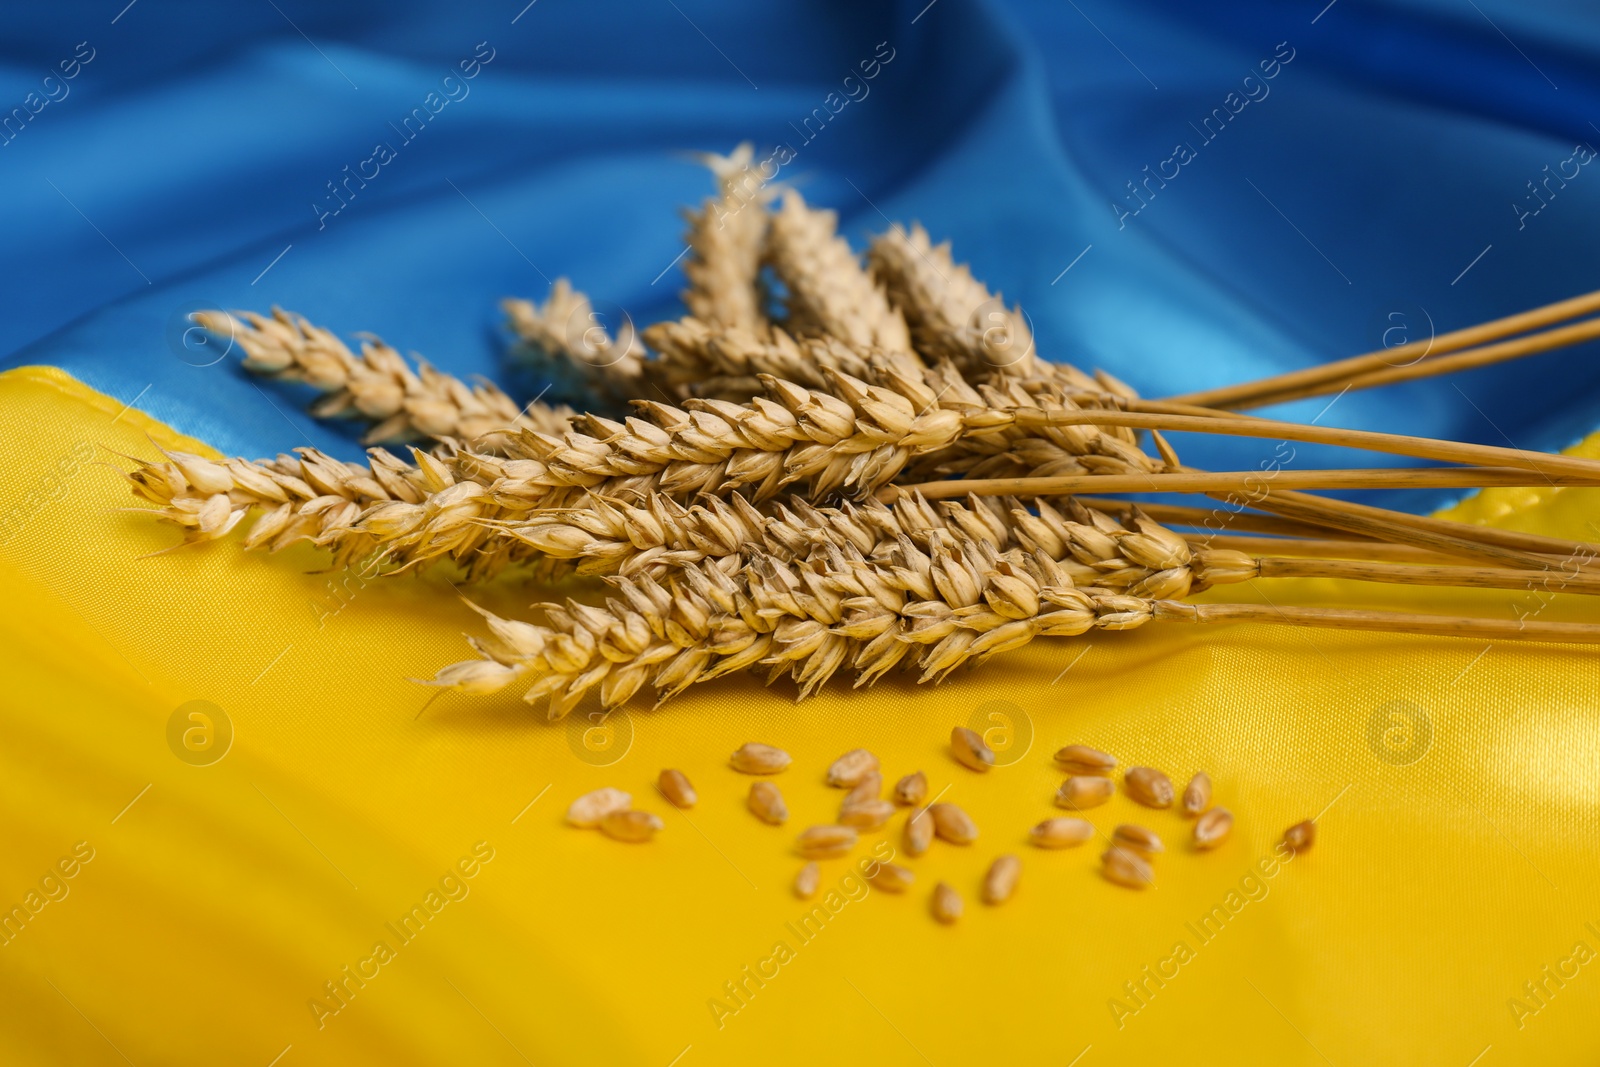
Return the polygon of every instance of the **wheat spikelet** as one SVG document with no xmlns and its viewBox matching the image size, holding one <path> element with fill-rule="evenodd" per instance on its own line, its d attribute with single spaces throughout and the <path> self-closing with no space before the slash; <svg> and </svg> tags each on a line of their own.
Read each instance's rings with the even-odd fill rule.
<svg viewBox="0 0 1600 1067">
<path fill-rule="evenodd" d="M 808 208 L 800 194 L 791 189 L 784 192 L 779 210 L 772 215 L 768 244 L 768 260 L 787 290 L 788 328 L 797 335 L 831 336 L 858 347 L 893 352 L 911 351 L 910 336 L 905 321 L 862 267 L 847 241 L 836 233 L 836 213 Z"/>
<path fill-rule="evenodd" d="M 515 402 L 490 381 L 471 386 L 420 361 L 415 372 L 397 351 L 371 335 L 363 336 L 360 355 L 353 353 L 335 334 L 279 307 L 268 317 L 252 312 L 201 311 L 193 315 L 196 322 L 215 335 L 236 340 L 247 355 L 242 365 L 264 376 L 307 383 L 325 394 L 310 407 L 315 418 L 358 417 L 374 423 L 363 438 L 368 443 L 428 438 L 478 438 L 512 426 L 543 432 L 560 432 L 574 412 L 536 403 L 520 410 Z"/>
</svg>

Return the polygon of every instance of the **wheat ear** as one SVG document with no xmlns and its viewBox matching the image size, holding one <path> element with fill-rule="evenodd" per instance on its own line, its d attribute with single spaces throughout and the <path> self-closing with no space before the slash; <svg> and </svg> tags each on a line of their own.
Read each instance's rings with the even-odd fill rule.
<svg viewBox="0 0 1600 1067">
<path fill-rule="evenodd" d="M 359 356 L 330 331 L 276 307 L 269 317 L 252 312 L 201 311 L 194 315 L 195 321 L 217 337 L 234 339 L 245 352 L 244 367 L 271 378 L 304 382 L 325 394 L 310 407 L 316 418 L 355 417 L 374 423 L 364 436 L 366 444 L 424 438 L 474 438 L 512 427 L 544 432 L 562 432 L 573 413 L 570 409 L 534 403 L 523 409 L 490 381 L 471 386 L 422 362 L 414 372 L 399 352 L 371 335 L 363 335 Z"/>
<path fill-rule="evenodd" d="M 769 217 L 764 203 L 771 197 L 760 175 L 751 166 L 754 148 L 746 141 L 726 157 L 710 153 L 700 158 L 712 171 L 718 186 L 718 196 L 706 200 L 699 211 L 687 211 L 689 256 L 683 267 L 690 283 L 682 295 L 692 317 L 711 327 L 736 330 L 758 341 L 767 337 L 766 295 L 760 280 Z"/>
<path fill-rule="evenodd" d="M 502 301 L 508 325 L 521 344 L 513 352 L 524 358 L 541 357 L 555 373 L 574 379 L 592 394 L 617 405 L 646 392 L 649 370 L 645 349 L 631 321 L 606 324 L 594 309 L 587 295 L 574 289 L 565 277 L 555 280 L 543 306 L 521 298 L 509 298 Z M 614 338 L 609 329 L 618 330 Z"/>
<path fill-rule="evenodd" d="M 772 215 L 768 241 L 768 261 L 787 290 L 788 329 L 797 336 L 831 336 L 856 347 L 898 353 L 913 350 L 905 320 L 863 268 L 846 239 L 836 233 L 837 213 L 809 208 L 796 190 L 784 191 L 779 210 Z"/>
</svg>

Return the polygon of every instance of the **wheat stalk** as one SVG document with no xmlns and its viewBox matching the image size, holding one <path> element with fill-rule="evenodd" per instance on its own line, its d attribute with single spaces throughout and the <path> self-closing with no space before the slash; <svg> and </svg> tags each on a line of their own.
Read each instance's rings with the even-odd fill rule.
<svg viewBox="0 0 1600 1067">
<path fill-rule="evenodd" d="M 535 403 L 523 409 L 488 380 L 471 386 L 420 361 L 414 372 L 401 354 L 372 335 L 363 335 L 359 356 L 330 331 L 276 306 L 269 317 L 252 312 L 201 311 L 194 314 L 194 321 L 216 336 L 236 341 L 246 354 L 243 364 L 248 370 L 271 378 L 305 382 L 324 394 L 310 409 L 315 418 L 358 417 L 374 423 L 362 439 L 368 443 L 428 438 L 479 438 L 503 429 L 518 428 L 549 433 L 563 431 L 573 411 Z"/>
</svg>

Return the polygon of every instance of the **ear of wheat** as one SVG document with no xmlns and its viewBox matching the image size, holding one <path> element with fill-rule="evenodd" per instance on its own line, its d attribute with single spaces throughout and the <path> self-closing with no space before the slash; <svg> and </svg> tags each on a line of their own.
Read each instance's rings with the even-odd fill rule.
<svg viewBox="0 0 1600 1067">
<path fill-rule="evenodd" d="M 325 393 L 314 415 L 359 414 L 374 423 L 371 439 L 435 438 L 435 447 L 403 458 L 376 448 L 361 465 L 307 450 L 258 462 L 167 453 L 130 473 L 135 489 L 193 542 L 223 538 L 254 510 L 246 548 L 311 542 L 331 551 L 335 565 L 401 570 L 452 559 L 474 579 L 517 564 L 544 578 L 566 571 L 607 578 L 614 592 L 603 605 L 546 605 L 543 624 L 489 618 L 490 634 L 473 642 L 483 658 L 443 669 L 434 683 L 483 693 L 521 684 L 559 717 L 592 691 L 610 708 L 648 686 L 663 700 L 692 684 L 746 668 L 792 677 L 805 697 L 842 669 L 867 685 L 895 666 L 916 667 L 926 682 L 1034 639 L 1167 621 L 1225 621 L 1262 617 L 1251 605 L 1186 605 L 1182 598 L 1213 584 L 1311 575 L 1419 585 L 1517 588 L 1561 561 L 1577 559 L 1561 590 L 1600 593 L 1589 545 L 1460 525 L 1291 491 L 1293 485 L 1600 484 L 1600 463 L 1425 439 L 1240 418 L 1214 406 L 1386 383 L 1394 371 L 1369 354 L 1325 371 L 1265 380 L 1223 394 L 1147 402 L 1114 377 L 1040 359 L 1027 321 L 917 226 L 875 238 L 864 266 L 837 231 L 837 217 L 784 190 L 775 211 L 744 147 L 709 160 L 719 191 L 689 216 L 688 317 L 613 337 L 596 320 L 589 299 L 559 280 L 543 305 L 508 300 L 509 322 L 521 341 L 615 410 L 582 414 L 535 404 L 523 410 L 490 383 L 471 388 L 368 339 L 358 357 L 328 332 L 287 314 L 201 317 L 207 328 L 239 336 L 251 370 L 309 382 Z M 1252 472 L 1203 472 L 1184 466 L 1162 433 L 1177 431 L 1315 441 L 1474 465 L 1421 471 L 1294 471 L 1251 497 L 1238 527 L 1271 536 L 1189 539 L 1156 520 L 1158 512 L 1194 526 L 1194 509 L 1090 503 L 1049 494 L 1174 489 L 1219 495 L 1247 490 Z M 1594 324 L 1554 325 L 1600 306 L 1585 297 L 1443 337 L 1410 377 L 1520 356 L 1589 336 Z M 1600 627 L 1536 622 L 1511 635 L 1498 622 L 1286 607 L 1277 621 L 1426 633 L 1466 632 L 1586 642 Z M 781 285 L 783 315 L 773 319 L 764 269 Z"/>
</svg>

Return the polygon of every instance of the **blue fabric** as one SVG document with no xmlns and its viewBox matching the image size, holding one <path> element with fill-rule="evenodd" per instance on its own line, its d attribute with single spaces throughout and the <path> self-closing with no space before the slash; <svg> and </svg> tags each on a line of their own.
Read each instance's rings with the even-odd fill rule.
<svg viewBox="0 0 1600 1067">
<path fill-rule="evenodd" d="M 917 218 L 1030 315 L 1044 355 L 1108 369 L 1152 397 L 1239 380 L 1371 349 L 1395 323 L 1442 331 L 1600 287 L 1600 168 L 1586 166 L 1536 200 L 1528 187 L 1600 139 L 1600 10 L 1578 0 L 1303 0 L 999 2 L 740 4 L 703 0 L 320 3 L 94 2 L 11 6 L 0 35 L 0 105 L 11 118 L 0 130 L 4 366 L 50 362 L 226 451 L 260 456 L 305 443 L 354 457 L 356 432 L 311 421 L 294 391 L 257 381 L 184 336 L 183 313 L 201 305 L 262 309 L 278 303 L 345 334 L 368 329 L 461 375 L 480 373 L 536 390 L 504 369 L 498 298 L 540 296 L 557 275 L 644 321 L 678 314 L 680 207 L 708 193 L 708 177 L 681 152 L 788 142 L 798 156 L 784 172 L 813 202 L 838 208 L 853 238 Z M 1557 449 L 1600 423 L 1600 369 L 1591 346 L 1450 379 L 1344 397 L 1323 422 Z M 1179 440 L 1187 461 L 1219 469 L 1256 466 L 1271 442 Z M 803 122 L 873 56 L 893 55 L 820 132 Z M 328 191 L 382 143 L 396 152 L 336 215 Z M 433 92 L 450 99 L 408 143 L 396 127 Z M 1126 185 L 1164 168 L 1182 142 L 1194 156 L 1136 200 Z M 1296 466 L 1351 460 L 1304 448 Z M 1384 498 L 1422 508 L 1449 493 Z M 1285 411 L 1309 419 L 1324 405 L 1306 401 Z"/>
</svg>

